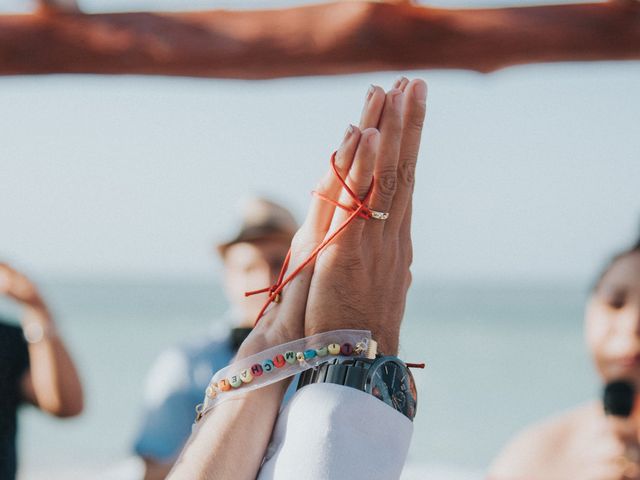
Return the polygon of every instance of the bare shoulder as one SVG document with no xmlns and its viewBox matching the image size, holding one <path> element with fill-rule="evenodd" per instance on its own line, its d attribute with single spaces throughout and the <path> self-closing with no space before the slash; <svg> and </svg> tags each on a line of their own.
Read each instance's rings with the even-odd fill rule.
<svg viewBox="0 0 640 480">
<path fill-rule="evenodd" d="M 597 416 L 597 403 L 591 403 L 576 408 L 533 425 L 525 429 L 514 437 L 501 452 L 490 467 L 489 476 L 491 480 L 526 478 L 530 478 L 531 472 L 544 470 L 546 466 L 550 467 L 567 453 L 566 450 L 580 434 L 588 419 Z"/>
</svg>

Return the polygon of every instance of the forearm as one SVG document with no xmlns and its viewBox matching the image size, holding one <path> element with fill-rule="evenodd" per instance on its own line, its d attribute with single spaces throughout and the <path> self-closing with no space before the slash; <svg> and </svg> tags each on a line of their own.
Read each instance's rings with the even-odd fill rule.
<svg viewBox="0 0 640 480">
<path fill-rule="evenodd" d="M 203 416 L 168 478 L 174 480 L 244 479 L 255 479 L 262 463 L 282 401 L 290 380 L 284 380 L 268 386 L 250 391 L 239 397 L 233 398 L 219 404 Z M 254 330 L 239 349 L 236 360 L 250 356 L 271 347 L 292 340 L 292 336 L 276 326 L 271 326 L 271 318 L 265 318 Z"/>
<path fill-rule="evenodd" d="M 249 392 L 245 395 L 221 403 L 203 417 L 182 454 L 168 478 L 172 480 L 206 480 L 231 478 L 238 479 L 255 479 L 260 468 L 264 454 L 268 445 L 281 402 L 289 382 L 283 381 L 263 388 Z"/>
<path fill-rule="evenodd" d="M 61 339 L 55 332 L 52 318 L 44 305 L 35 305 L 26 308 L 23 320 L 25 326 L 36 324 L 40 326 L 44 332 L 42 340 L 29 344 L 30 371 L 24 383 L 24 393 L 27 398 L 44 410 L 57 416 L 65 417 L 79 414 L 83 408 L 83 396 L 81 383 L 74 364 Z"/>
</svg>

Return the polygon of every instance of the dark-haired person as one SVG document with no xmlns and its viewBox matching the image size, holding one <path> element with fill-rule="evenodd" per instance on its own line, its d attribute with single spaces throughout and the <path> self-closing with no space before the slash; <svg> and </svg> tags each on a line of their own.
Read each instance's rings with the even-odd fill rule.
<svg viewBox="0 0 640 480">
<path fill-rule="evenodd" d="M 570 479 L 589 480 L 640 479 L 640 401 L 635 402 L 636 407 L 626 420 L 616 420 L 605 414 L 602 401 L 594 401 L 531 427 L 519 434 L 503 451 L 490 469 L 490 480 L 566 480 Z M 596 285 L 586 307 L 585 320 L 585 338 L 597 371 L 605 384 L 616 381 L 625 381 L 632 385 L 636 392 L 640 392 L 640 240 L 635 246 L 619 254 L 609 263 Z"/>
<path fill-rule="evenodd" d="M 20 304 L 25 309 L 21 319 L 22 328 L 5 323 L 0 318 L 0 480 L 14 480 L 16 473 L 16 449 L 17 409 L 23 403 L 29 403 L 57 417 L 68 417 L 77 415 L 83 410 L 83 396 L 81 384 L 73 363 L 59 335 L 57 334 L 52 316 L 34 284 L 24 275 L 7 265 L 0 263 L 0 295 L 6 296 Z"/>
</svg>

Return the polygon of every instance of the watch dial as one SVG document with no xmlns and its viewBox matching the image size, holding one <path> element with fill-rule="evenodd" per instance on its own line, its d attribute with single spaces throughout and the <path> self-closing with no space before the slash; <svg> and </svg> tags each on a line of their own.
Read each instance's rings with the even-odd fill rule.
<svg viewBox="0 0 640 480">
<path fill-rule="evenodd" d="M 373 365 L 368 378 L 368 389 L 371 394 L 405 415 L 412 420 L 415 416 L 417 403 L 417 394 L 413 377 L 409 369 L 394 359 L 389 359 Z"/>
</svg>

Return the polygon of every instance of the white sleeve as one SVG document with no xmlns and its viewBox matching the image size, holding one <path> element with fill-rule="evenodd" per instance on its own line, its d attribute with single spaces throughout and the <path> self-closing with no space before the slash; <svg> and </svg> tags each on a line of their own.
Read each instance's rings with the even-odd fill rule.
<svg viewBox="0 0 640 480">
<path fill-rule="evenodd" d="M 413 430 L 413 423 L 403 415 L 373 396 L 350 387 L 333 384 L 311 384 L 299 390 L 279 415 L 263 465 L 258 475 L 258 480 L 288 480 L 295 479 L 316 480 L 365 478 L 371 480 L 392 480 L 400 477 L 407 455 Z"/>
</svg>

